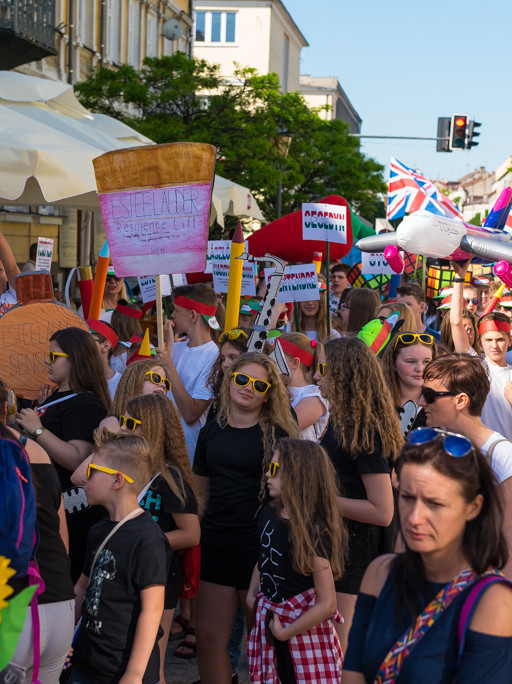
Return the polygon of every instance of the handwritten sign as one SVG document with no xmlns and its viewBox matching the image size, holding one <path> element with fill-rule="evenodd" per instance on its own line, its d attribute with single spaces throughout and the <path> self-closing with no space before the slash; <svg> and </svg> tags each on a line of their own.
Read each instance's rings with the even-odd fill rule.
<svg viewBox="0 0 512 684">
<path fill-rule="evenodd" d="M 316 267 L 314 264 L 286 266 L 285 271 L 277 299 L 278 302 L 295 302 L 315 300 L 320 300 Z M 269 282 L 270 275 L 274 272 L 275 268 L 265 268 L 265 280 Z"/>
<path fill-rule="evenodd" d="M 54 245 L 54 240 L 49 238 L 39 237 L 37 246 L 36 271 L 43 271 L 49 273 L 51 270 L 52 261 Z"/>
<path fill-rule="evenodd" d="M 383 253 L 368 253 L 362 252 L 361 271 L 364 274 L 370 274 L 374 275 L 381 274 L 395 274 L 395 272 L 388 263 Z M 403 252 L 399 252 L 403 259 Z"/>
<path fill-rule="evenodd" d="M 211 261 L 213 277 L 213 285 L 216 292 L 228 293 L 229 269 L 230 265 L 229 258 L 227 260 L 215 258 Z M 256 292 L 254 272 L 254 262 L 244 261 L 242 275 L 241 296 L 256 296 Z"/>
<path fill-rule="evenodd" d="M 135 276 L 140 274 L 157 275 L 163 273 L 204 272 L 208 230 L 208 220 L 212 183 L 202 183 L 180 186 L 153 188 L 99 194 L 99 200 L 115 271 L 118 276 Z"/>
<path fill-rule="evenodd" d="M 73 326 L 88 331 L 88 327 L 80 316 L 66 306 L 55 303 L 34 303 L 21 306 L 16 306 L 6 312 L 0 319 L 0 363 L 2 370 L 2 378 L 8 389 L 13 389 L 17 396 L 29 399 L 37 399 L 40 387 L 48 382 L 48 372 L 46 364 L 50 338 L 57 330 Z"/>
<path fill-rule="evenodd" d="M 321 203 L 302 203 L 302 212 L 303 240 L 320 240 L 343 244 L 347 244 L 347 208 L 344 206 Z"/>
<path fill-rule="evenodd" d="M 156 300 L 156 276 L 139 276 L 138 280 L 143 303 L 151 302 Z M 161 285 L 161 292 L 162 296 L 167 296 L 171 294 L 171 284 L 169 275 L 160 275 Z"/>
</svg>

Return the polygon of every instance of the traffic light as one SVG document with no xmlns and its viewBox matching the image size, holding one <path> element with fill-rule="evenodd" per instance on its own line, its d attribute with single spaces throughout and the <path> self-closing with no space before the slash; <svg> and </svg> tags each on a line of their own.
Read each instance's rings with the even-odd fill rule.
<svg viewBox="0 0 512 684">
<path fill-rule="evenodd" d="M 451 152 L 450 145 L 449 147 L 450 141 L 451 119 L 450 117 L 438 117 L 437 137 L 436 148 L 436 152 Z"/>
<path fill-rule="evenodd" d="M 480 132 L 473 130 L 476 128 L 481 126 L 481 123 L 473 121 L 469 121 L 468 130 L 468 135 L 466 148 L 469 149 L 474 146 L 478 146 L 478 142 L 473 141 L 473 138 L 479 136 Z"/>
<path fill-rule="evenodd" d="M 451 122 L 450 143 L 450 150 L 459 149 L 461 150 L 466 149 L 466 141 L 468 133 L 468 127 L 469 119 L 468 115 L 453 114 Z"/>
</svg>

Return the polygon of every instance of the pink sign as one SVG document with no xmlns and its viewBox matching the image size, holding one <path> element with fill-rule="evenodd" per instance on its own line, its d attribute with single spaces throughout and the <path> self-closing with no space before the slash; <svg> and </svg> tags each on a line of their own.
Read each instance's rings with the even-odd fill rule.
<svg viewBox="0 0 512 684">
<path fill-rule="evenodd" d="M 116 274 L 120 276 L 153 275 L 205 271 L 211 189 L 211 183 L 155 188 L 98 194 L 112 260 Z"/>
</svg>

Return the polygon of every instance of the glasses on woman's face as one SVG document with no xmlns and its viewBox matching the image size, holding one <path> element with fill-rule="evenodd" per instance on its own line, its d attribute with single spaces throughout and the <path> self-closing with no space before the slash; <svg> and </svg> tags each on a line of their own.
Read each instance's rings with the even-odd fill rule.
<svg viewBox="0 0 512 684">
<path fill-rule="evenodd" d="M 349 305 L 345 303 L 341 303 L 339 306 L 339 310 L 341 311 L 346 310 L 350 310 L 350 309 Z"/>
<path fill-rule="evenodd" d="M 123 415 L 119 415 L 119 424 L 121 428 L 125 427 L 124 428 L 129 431 L 134 431 L 138 425 L 142 425 L 142 421 L 131 417 L 126 417 Z"/>
<path fill-rule="evenodd" d="M 93 470 L 97 470 L 109 474 L 114 475 L 119 474 L 123 475 L 126 481 L 131 484 L 135 481 L 125 474 L 118 470 L 96 464 L 92 463 L 89 463 L 87 471 L 87 479 L 90 479 Z"/>
<path fill-rule="evenodd" d="M 478 303 L 478 298 L 465 298 L 466 305 L 471 303 L 475 305 Z"/>
<path fill-rule="evenodd" d="M 163 377 L 157 373 L 152 371 L 148 371 L 144 376 L 150 376 L 150 380 L 153 384 L 158 385 L 163 385 L 168 393 L 171 388 L 171 383 L 168 379 Z"/>
<path fill-rule="evenodd" d="M 419 341 L 426 345 L 433 345 L 434 340 L 433 336 L 428 334 L 422 333 L 403 333 L 398 335 L 393 349 L 395 350 L 399 342 L 401 342 L 406 345 L 412 344 L 417 341 Z"/>
<path fill-rule="evenodd" d="M 319 375 L 323 377 L 325 374 L 325 362 L 318 362 L 317 367 L 317 368 Z"/>
<path fill-rule="evenodd" d="M 118 277 L 114 275 L 107 275 L 106 281 L 112 280 L 116 282 L 119 282 L 124 279 L 122 277 Z"/>
<path fill-rule="evenodd" d="M 247 387 L 251 382 L 255 391 L 260 394 L 265 394 L 271 386 L 271 383 L 258 379 L 253 378 L 246 374 L 239 372 L 233 372 L 232 376 L 236 385 L 240 387 Z"/>
<path fill-rule="evenodd" d="M 422 386 L 422 394 L 427 404 L 431 404 L 435 402 L 439 397 L 452 396 L 456 396 L 457 393 L 446 391 L 438 391 L 433 389 L 433 388 Z"/>
<path fill-rule="evenodd" d="M 248 336 L 243 330 L 239 329 L 232 329 L 234 330 L 224 332 L 220 335 L 219 340 L 220 345 L 227 340 L 236 340 L 242 336 L 247 340 Z"/>
<path fill-rule="evenodd" d="M 69 358 L 69 355 L 65 353 L 61 352 L 48 351 L 48 356 L 49 362 L 53 364 L 55 361 L 57 357 L 64 357 Z"/>
<path fill-rule="evenodd" d="M 277 474 L 277 469 L 278 467 L 279 469 L 280 465 L 277 461 L 272 461 L 269 465 L 268 471 L 269 477 L 273 477 Z"/>
</svg>

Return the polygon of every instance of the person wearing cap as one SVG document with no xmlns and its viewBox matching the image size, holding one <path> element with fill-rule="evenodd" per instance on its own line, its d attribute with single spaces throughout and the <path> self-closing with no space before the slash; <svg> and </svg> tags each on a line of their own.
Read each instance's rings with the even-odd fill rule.
<svg viewBox="0 0 512 684">
<path fill-rule="evenodd" d="M 252 328 L 254 324 L 257 314 L 261 311 L 262 305 L 261 301 L 253 299 L 241 302 L 239 313 L 238 328 Z"/>
<path fill-rule="evenodd" d="M 174 291 L 174 311 L 164 327 L 165 350 L 160 350 L 157 356 L 166 366 L 168 378 L 171 382 L 172 388 L 168 395 L 174 402 L 179 412 L 191 461 L 194 456 L 195 448 L 200 429 L 205 424 L 207 412 L 212 396 L 207 386 L 207 382 L 212 366 L 218 356 L 218 347 L 212 339 L 210 331 L 219 329 L 219 325 L 215 317 L 218 303 L 213 288 L 203 284 L 179 286 Z M 186 334 L 188 341 L 174 343 L 175 334 Z"/>
<path fill-rule="evenodd" d="M 476 290 L 477 294 L 478 302 L 477 308 L 479 313 L 485 310 L 490 301 L 492 296 L 491 285 L 491 279 L 486 276 L 477 276 L 479 277 L 474 277 L 472 282 L 473 286 Z"/>
<path fill-rule="evenodd" d="M 512 439 L 512 365 L 508 364 L 506 360 L 507 351 L 511 343 L 511 323 L 507 315 L 495 311 L 480 318 L 478 326 L 479 341 L 489 373 L 491 382 L 490 390 L 482 412 L 482 420 L 484 424 L 500 433 L 510 440 Z M 452 299 L 451 318 L 452 333 L 456 352 L 471 351 L 466 331 L 462 321 L 463 298 L 466 299 L 465 277 L 470 260 L 463 262 L 451 262 L 455 273 Z"/>
<path fill-rule="evenodd" d="M 108 389 L 112 400 L 114 399 L 115 391 L 121 378 L 121 373 L 111 369 L 109 364 L 115 348 L 119 341 L 119 339 L 113 327 L 109 324 L 103 321 L 88 319 L 86 322 L 97 345 L 105 372 Z"/>
<path fill-rule="evenodd" d="M 119 302 L 123 300 L 126 305 L 128 302 L 128 297 L 125 284 L 123 277 L 117 277 L 112 266 L 108 267 L 107 275 L 103 297 L 102 309 L 104 312 L 109 314 L 109 322 L 111 317 L 111 311 L 115 310 Z"/>
</svg>

